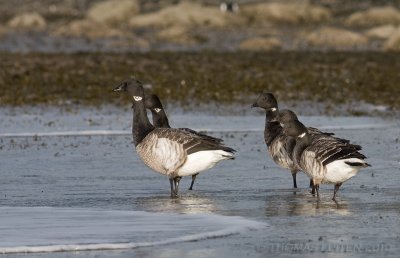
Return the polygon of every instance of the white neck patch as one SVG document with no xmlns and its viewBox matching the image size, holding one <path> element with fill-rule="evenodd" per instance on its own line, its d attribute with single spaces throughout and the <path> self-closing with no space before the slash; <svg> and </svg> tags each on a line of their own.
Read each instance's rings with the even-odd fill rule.
<svg viewBox="0 0 400 258">
<path fill-rule="evenodd" d="M 158 113 L 162 110 L 159 108 L 154 108 L 154 111 Z"/>
<path fill-rule="evenodd" d="M 306 132 L 302 133 L 302 134 L 297 137 L 299 138 L 303 138 L 306 134 Z"/>
<path fill-rule="evenodd" d="M 139 96 L 133 96 L 133 99 L 136 101 L 141 101 L 143 98 Z"/>
<path fill-rule="evenodd" d="M 274 111 L 273 112 L 277 110 L 277 108 L 271 108 L 270 111 Z"/>
</svg>

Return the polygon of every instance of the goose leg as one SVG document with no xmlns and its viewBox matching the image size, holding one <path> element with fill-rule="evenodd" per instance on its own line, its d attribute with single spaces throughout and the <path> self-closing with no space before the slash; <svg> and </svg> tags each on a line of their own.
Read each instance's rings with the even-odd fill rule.
<svg viewBox="0 0 400 258">
<path fill-rule="evenodd" d="M 310 187 L 312 188 L 311 193 L 313 195 L 315 195 L 316 190 L 316 186 L 314 180 L 312 179 L 310 179 Z"/>
<path fill-rule="evenodd" d="M 317 184 L 315 184 L 315 188 L 317 195 L 318 200 L 320 196 L 319 195 L 319 183 Z"/>
<path fill-rule="evenodd" d="M 179 185 L 179 183 L 181 179 L 181 177 L 177 176 L 179 177 L 176 177 L 172 180 L 174 180 L 175 192 L 176 196 L 178 195 Z"/>
<path fill-rule="evenodd" d="M 298 171 L 292 171 L 293 183 L 293 187 L 296 188 L 297 188 L 296 176 L 297 172 Z"/>
<path fill-rule="evenodd" d="M 193 190 L 193 186 L 197 175 L 198 175 L 198 173 L 193 175 L 192 174 L 192 179 L 191 184 L 189 188 L 189 190 Z"/>
<path fill-rule="evenodd" d="M 332 200 L 336 202 L 336 193 L 337 193 L 339 189 L 342 184 L 343 183 L 337 183 L 339 184 L 335 184 L 334 190 L 334 194 Z"/>
<path fill-rule="evenodd" d="M 177 197 L 177 194 L 174 187 L 174 180 L 175 179 L 171 178 L 168 180 L 170 181 L 171 193 L 171 198 L 173 198 Z"/>
</svg>

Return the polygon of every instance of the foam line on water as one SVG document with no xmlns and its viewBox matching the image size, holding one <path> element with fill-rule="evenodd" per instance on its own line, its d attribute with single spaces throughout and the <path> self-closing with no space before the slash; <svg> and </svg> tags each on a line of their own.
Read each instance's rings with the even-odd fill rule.
<svg viewBox="0 0 400 258">
<path fill-rule="evenodd" d="M 224 237 L 241 233 L 247 230 L 265 228 L 265 223 L 250 220 L 240 217 L 235 217 L 210 214 L 190 214 L 153 213 L 138 211 L 112 211 L 64 208 L 34 207 L 0 207 L 0 254 L 82 251 L 130 249 L 141 247 L 147 247 Z"/>
<path fill-rule="evenodd" d="M 165 245 L 183 242 L 188 242 L 199 241 L 207 239 L 226 237 L 231 235 L 238 234 L 246 229 L 239 226 L 232 226 L 225 229 L 209 232 L 196 234 L 173 238 L 166 240 L 151 242 L 142 242 L 134 243 L 136 242 L 120 243 L 110 243 L 88 244 L 75 244 L 59 245 L 37 246 L 31 246 L 9 247 L 0 248 L 0 253 L 4 254 L 19 253 L 34 253 L 57 252 L 80 251 L 112 250 L 131 249 L 142 247 L 148 247 Z M 249 229 L 257 227 L 246 227 Z"/>
</svg>

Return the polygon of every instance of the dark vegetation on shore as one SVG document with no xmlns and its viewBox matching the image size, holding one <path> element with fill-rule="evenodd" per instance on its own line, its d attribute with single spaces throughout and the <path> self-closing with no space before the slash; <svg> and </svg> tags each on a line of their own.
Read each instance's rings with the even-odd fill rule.
<svg viewBox="0 0 400 258">
<path fill-rule="evenodd" d="M 122 80 L 133 76 L 152 86 L 152 90 L 157 93 L 164 99 L 181 105 L 206 104 L 215 102 L 227 104 L 249 102 L 248 97 L 265 90 L 272 92 L 282 101 L 308 101 L 319 102 L 331 105 L 339 105 L 351 102 L 362 102 L 378 105 L 384 105 L 393 110 L 400 110 L 400 57 L 400 53 L 322 52 L 243 52 L 227 53 L 207 52 L 189 53 L 152 52 L 148 53 L 123 54 L 97 53 L 63 54 L 22 54 L 0 53 L 0 83 L 1 87 L 0 106 L 11 106 L 45 104 L 55 105 L 70 104 L 78 104 L 94 106 L 105 104 L 127 104 L 122 100 L 125 96 L 112 94 L 111 89 Z"/>
</svg>

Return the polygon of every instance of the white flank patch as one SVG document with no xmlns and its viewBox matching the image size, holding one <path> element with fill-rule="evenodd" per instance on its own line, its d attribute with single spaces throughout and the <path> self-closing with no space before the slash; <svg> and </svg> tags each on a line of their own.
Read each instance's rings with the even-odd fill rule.
<svg viewBox="0 0 400 258">
<path fill-rule="evenodd" d="M 345 161 L 352 162 L 356 162 L 365 163 L 365 161 L 357 158 L 348 158 L 350 159 L 337 160 L 328 164 L 326 167 L 327 172 L 323 181 L 325 183 L 339 183 L 344 182 L 355 176 L 361 168 L 362 167 L 357 167 L 351 166 L 345 163 Z"/>
<path fill-rule="evenodd" d="M 158 108 L 154 108 L 155 112 L 159 113 L 162 109 Z"/>
<path fill-rule="evenodd" d="M 221 150 L 211 150 L 207 151 L 201 151 L 188 155 L 187 159 L 183 166 L 179 169 L 178 174 L 180 176 L 189 176 L 211 168 L 217 163 L 222 160 L 229 159 L 229 157 L 233 157 L 234 155 L 225 151 Z"/>
</svg>

